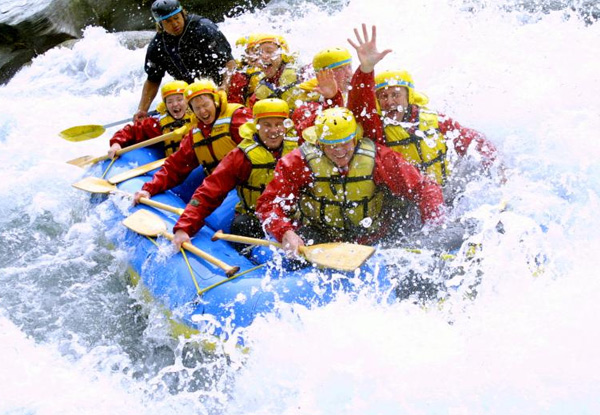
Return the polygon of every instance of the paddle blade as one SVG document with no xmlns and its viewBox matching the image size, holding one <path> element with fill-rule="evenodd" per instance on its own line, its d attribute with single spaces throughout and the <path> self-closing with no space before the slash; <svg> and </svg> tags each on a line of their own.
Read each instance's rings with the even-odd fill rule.
<svg viewBox="0 0 600 415">
<path fill-rule="evenodd" d="M 78 189 L 91 193 L 107 194 L 116 190 L 116 186 L 103 179 L 96 177 L 87 177 L 77 182 L 72 184 L 72 186 Z"/>
<path fill-rule="evenodd" d="M 138 210 L 123 221 L 123 223 L 128 229 L 145 236 L 155 237 L 164 234 L 167 229 L 165 222 L 161 218 L 149 211 L 145 210 Z"/>
<path fill-rule="evenodd" d="M 60 132 L 59 135 L 63 139 L 74 142 L 78 142 L 87 140 L 95 138 L 101 135 L 105 132 L 104 126 L 100 125 L 83 125 L 69 128 Z"/>
<path fill-rule="evenodd" d="M 67 161 L 68 164 L 70 164 L 83 168 L 89 165 L 108 159 L 108 156 L 92 157 L 94 156 L 87 155 L 83 156 Z"/>
<path fill-rule="evenodd" d="M 363 265 L 366 260 L 372 256 L 375 251 L 375 247 L 348 243 L 328 243 L 302 247 L 301 252 L 308 261 L 322 267 L 334 269 L 342 271 L 353 271 Z"/>
</svg>

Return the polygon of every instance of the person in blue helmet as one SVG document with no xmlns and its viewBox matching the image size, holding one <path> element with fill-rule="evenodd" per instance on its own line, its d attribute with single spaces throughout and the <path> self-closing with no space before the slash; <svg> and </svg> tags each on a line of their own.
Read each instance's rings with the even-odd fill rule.
<svg viewBox="0 0 600 415">
<path fill-rule="evenodd" d="M 158 91 L 161 82 L 166 72 L 175 79 L 182 80 L 190 84 L 201 78 L 209 78 L 219 85 L 224 79 L 223 74 L 226 70 L 233 71 L 236 65 L 232 55 L 230 44 L 213 21 L 200 16 L 187 13 L 180 4 L 178 0 L 155 0 L 150 8 L 157 25 L 157 32 L 147 48 L 144 68 L 147 75 L 147 79 L 144 84 L 142 94 L 137 111 L 134 115 L 134 122 L 147 117 L 147 112 Z"/>
</svg>

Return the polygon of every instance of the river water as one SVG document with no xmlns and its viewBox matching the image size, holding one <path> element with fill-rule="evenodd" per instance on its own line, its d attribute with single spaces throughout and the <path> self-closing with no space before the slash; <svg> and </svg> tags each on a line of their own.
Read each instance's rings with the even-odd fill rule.
<svg viewBox="0 0 600 415">
<path fill-rule="evenodd" d="M 464 284 L 443 303 L 426 306 L 411 301 L 383 303 L 369 293 L 343 298 L 319 310 L 282 308 L 279 314 L 258 319 L 246 333 L 252 352 L 208 355 L 197 351 L 193 343 L 169 337 L 161 312 L 141 301 L 141 294 L 127 283 L 127 252 L 111 246 L 110 235 L 123 229 L 107 229 L 103 222 L 112 202 L 92 206 L 87 195 L 70 188 L 82 172 L 64 161 L 85 154 L 103 154 L 112 128 L 104 137 L 78 144 L 61 140 L 56 133 L 73 125 L 110 122 L 134 113 L 145 76 L 142 67 L 145 50 L 127 50 L 116 35 L 92 26 L 72 49 L 56 48 L 35 59 L 0 91 L 0 414 L 423 414 L 597 414 L 600 410 L 600 333 L 598 327 L 600 281 L 595 260 L 600 244 L 600 138 L 596 127 L 600 124 L 600 25 L 586 25 L 569 8 L 549 14 L 507 11 L 516 2 L 485 2 L 474 8 L 442 0 L 424 2 L 352 0 L 339 10 L 329 10 L 321 4 L 294 2 L 293 13 L 277 7 L 227 20 L 219 26 L 232 43 L 240 36 L 256 30 L 283 33 L 304 64 L 323 47 L 342 45 L 360 23 L 377 24 L 379 47 L 394 49 L 379 69 L 406 68 L 414 75 L 417 89 L 429 95 L 431 106 L 482 132 L 498 147 L 507 168 L 508 182 L 499 189 L 483 179 L 468 185 L 461 210 L 481 223 L 476 239 L 483 247 L 475 264 L 469 263 L 464 278 L 480 278 L 476 299 L 466 299 Z M 499 199 L 507 202 L 507 210 L 500 213 L 495 205 Z M 418 261 L 410 266 L 427 272 Z"/>
</svg>

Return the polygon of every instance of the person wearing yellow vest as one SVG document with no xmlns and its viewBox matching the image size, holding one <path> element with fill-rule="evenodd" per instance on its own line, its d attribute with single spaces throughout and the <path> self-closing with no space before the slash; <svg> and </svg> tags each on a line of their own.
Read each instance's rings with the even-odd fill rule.
<svg viewBox="0 0 600 415">
<path fill-rule="evenodd" d="M 485 171 L 495 163 L 497 157 L 496 147 L 479 132 L 462 126 L 451 118 L 426 108 L 429 98 L 415 90 L 413 78 L 407 71 L 401 70 L 384 71 L 374 76 L 374 66 L 391 51 L 378 52 L 376 44 L 376 27 L 372 27 L 372 35 L 370 39 L 365 25 L 363 25 L 363 38 L 356 31 L 357 43 L 348 40 L 356 50 L 361 64 L 354 74 L 349 99 L 349 106 L 365 130 L 372 132 L 376 140 L 401 154 L 424 173 L 442 185 L 447 183 L 453 167 L 450 155 L 451 148 L 460 157 L 464 157 L 471 149 L 475 151 Z"/>
<path fill-rule="evenodd" d="M 233 103 L 240 103 L 250 107 L 250 99 L 260 80 L 264 75 L 258 66 L 258 56 L 255 49 L 255 40 L 260 34 L 255 33 L 239 38 L 236 42 L 236 47 L 243 47 L 243 51 L 236 70 L 231 75 L 227 88 L 227 94 L 228 102 Z"/>
<path fill-rule="evenodd" d="M 188 86 L 187 82 L 175 80 L 164 84 L 161 90 L 162 101 L 157 107 L 157 114 L 153 116 L 135 122 L 126 126 L 114 134 L 110 141 L 110 147 L 108 154 L 110 158 L 114 158 L 117 151 L 124 147 L 139 143 L 170 132 L 185 125 L 191 127 L 195 122 L 193 112 L 187 107 L 184 96 L 184 91 Z M 174 138 L 163 142 L 165 156 L 169 156 L 179 148 L 180 138 Z"/>
<path fill-rule="evenodd" d="M 352 58 L 350 53 L 347 49 L 339 47 L 330 47 L 320 51 L 313 57 L 312 64 L 316 77 L 300 84 L 299 88 L 304 93 L 299 99 L 304 102 L 293 112 L 292 117 L 298 133 L 301 138 L 303 130 L 313 125 L 318 114 L 326 109 L 338 106 L 345 106 L 345 102 L 352 75 Z"/>
<path fill-rule="evenodd" d="M 256 212 L 265 229 L 279 241 L 288 252 L 297 253 L 299 247 L 310 241 L 320 243 L 339 241 L 375 244 L 386 235 L 389 219 L 381 216 L 387 199 L 383 195 L 388 192 L 397 197 L 404 197 L 418 205 L 423 223 L 440 224 L 443 220 L 443 198 L 440 186 L 421 174 L 399 154 L 364 137 L 351 111 L 341 106 L 323 111 L 313 126 L 304 131 L 304 143 L 278 162 L 273 179 L 258 199 Z"/>
<path fill-rule="evenodd" d="M 292 109 L 296 106 L 297 97 L 300 92 L 297 87 L 299 81 L 297 69 L 292 66 L 294 62 L 294 56 L 289 53 L 289 49 L 287 41 L 281 36 L 267 33 L 255 34 L 249 38 L 248 47 L 255 58 L 256 66 L 260 69 L 262 76 L 254 79 L 257 85 L 249 84 L 248 88 L 253 92 L 248 101 L 248 106 L 251 107 L 259 100 L 269 98 L 279 98 L 285 100 Z"/>
<path fill-rule="evenodd" d="M 205 219 L 221 204 L 231 190 L 237 188 L 240 200 L 236 208 L 236 215 L 231 225 L 231 233 L 246 236 L 262 238 L 264 233 L 255 212 L 256 201 L 268 183 L 272 180 L 276 162 L 282 157 L 297 147 L 297 138 L 289 117 L 289 107 L 286 102 L 280 99 L 267 99 L 257 102 L 253 108 L 254 121 L 249 122 L 241 127 L 240 133 L 245 139 L 224 158 L 212 174 L 205 179 L 195 192 L 178 221 L 174 227 L 174 244 L 179 248 L 183 242 L 189 242 L 191 236 L 195 235 L 204 224 Z"/>
<path fill-rule="evenodd" d="M 141 190 L 134 194 L 134 203 L 138 203 L 141 197 L 150 197 L 156 194 L 161 193 L 182 183 L 195 168 L 203 165 L 206 175 L 210 174 L 222 159 L 243 140 L 238 131 L 242 125 L 252 119 L 251 110 L 239 104 L 229 104 L 224 91 L 217 90 L 216 84 L 211 79 L 203 79 L 189 85 L 185 91 L 186 102 L 195 114 L 197 124 L 181 141 L 180 149 L 168 157 L 160 170 L 154 174 L 152 180 L 144 184 Z"/>
</svg>

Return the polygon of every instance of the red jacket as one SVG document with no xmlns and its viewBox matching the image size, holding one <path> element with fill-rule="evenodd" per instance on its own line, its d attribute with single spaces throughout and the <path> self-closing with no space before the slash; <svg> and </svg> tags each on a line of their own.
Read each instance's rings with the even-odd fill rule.
<svg viewBox="0 0 600 415">
<path fill-rule="evenodd" d="M 157 116 L 152 116 L 136 122 L 133 124 L 129 124 L 115 133 L 109 142 L 110 146 L 116 143 L 120 145 L 123 148 L 127 146 L 139 143 L 153 138 L 162 135 L 162 131 Z"/>
<path fill-rule="evenodd" d="M 237 103 L 245 105 L 246 101 L 248 97 L 249 77 L 245 72 L 241 71 L 237 71 L 233 73 L 230 79 L 227 93 L 227 97 L 228 103 Z"/>
<path fill-rule="evenodd" d="M 212 174 L 208 176 L 196 190 L 181 216 L 173 228 L 174 233 L 180 229 L 184 231 L 190 236 L 194 235 L 204 226 L 205 220 L 214 210 L 220 206 L 227 196 L 229 192 L 238 186 L 247 182 L 252 171 L 252 164 L 241 148 L 236 148 L 227 154 L 215 169 Z M 280 157 L 281 151 L 271 151 L 277 161 Z"/>
<path fill-rule="evenodd" d="M 354 114 L 358 122 L 362 124 L 365 136 L 372 137 L 379 143 L 385 144 L 383 123 L 377 111 L 375 89 L 374 72 L 364 73 L 358 67 L 351 82 L 352 87 L 349 94 L 348 107 Z M 452 140 L 457 154 L 461 156 L 465 155 L 470 145 L 474 143 L 477 151 L 482 155 L 484 166 L 488 167 L 495 161 L 497 152 L 495 146 L 480 133 L 474 130 L 462 126 L 451 118 L 438 113 L 439 121 L 439 129 L 446 139 L 455 136 Z M 409 105 L 409 110 L 405 115 L 405 122 L 418 122 L 420 108 L 415 105 Z"/>
<path fill-rule="evenodd" d="M 199 163 L 193 147 L 193 129 L 182 139 L 179 150 L 169 156 L 160 170 L 154 174 L 153 179 L 143 185 L 142 190 L 148 191 L 152 195 L 161 193 L 183 182 L 192 171 L 199 166 Z M 230 130 L 232 139 L 239 144 L 242 140 L 239 131 L 240 126 L 252 119 L 252 112 L 249 108 L 241 107 L 233 113 Z M 212 125 L 207 125 L 198 121 L 197 127 L 200 128 L 205 137 L 209 137 L 212 129 Z"/>
<path fill-rule="evenodd" d="M 206 218 L 218 207 L 220 206 L 230 191 L 239 185 L 245 183 L 248 179 L 252 170 L 252 164 L 241 149 L 236 148 L 226 155 L 215 169 L 212 174 L 205 178 L 203 182 L 196 190 L 181 216 L 173 228 L 174 232 L 181 229 L 191 236 L 195 235 L 202 227 Z"/>
<path fill-rule="evenodd" d="M 296 149 L 284 157 L 278 162 L 275 170 L 274 177 L 258 200 L 256 213 L 268 232 L 272 234 L 280 242 L 285 232 L 289 230 L 296 230 L 299 226 L 286 214 L 297 207 L 301 189 L 312 185 L 313 176 L 300 150 Z M 377 144 L 373 178 L 376 185 L 388 188 L 394 196 L 402 196 L 418 204 L 423 221 L 437 220 L 442 214 L 443 198 L 441 188 L 432 180 L 422 175 L 398 153 L 386 147 Z M 360 243 L 375 242 L 371 241 L 356 241 Z"/>
</svg>

